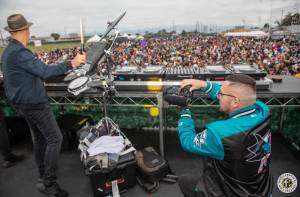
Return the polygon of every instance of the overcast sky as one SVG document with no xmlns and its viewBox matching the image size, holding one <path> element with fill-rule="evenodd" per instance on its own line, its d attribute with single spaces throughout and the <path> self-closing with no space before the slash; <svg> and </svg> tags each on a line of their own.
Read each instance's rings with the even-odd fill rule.
<svg viewBox="0 0 300 197">
<path fill-rule="evenodd" d="M 3 29 L 6 25 L 6 20 L 8 16 L 14 13 L 21 13 L 30 21 L 34 23 L 31 29 L 31 35 L 40 36 L 47 36 L 54 32 L 62 34 L 69 33 L 79 33 L 79 20 L 82 16 L 85 26 L 85 31 L 91 33 L 95 32 L 100 33 L 105 30 L 107 21 L 113 20 L 123 12 L 127 10 L 127 14 L 119 24 L 119 30 L 135 30 L 158 27 L 170 27 L 182 25 L 193 25 L 197 23 L 207 25 L 211 24 L 216 25 L 237 25 L 248 24 L 262 26 L 265 22 L 269 22 L 271 17 L 271 22 L 281 19 L 282 10 L 284 15 L 290 12 L 294 13 L 300 10 L 300 4 L 298 0 L 195 0 L 100 0 L 0 0 L 0 25 L 1 31 L 4 36 L 9 35 Z"/>
</svg>

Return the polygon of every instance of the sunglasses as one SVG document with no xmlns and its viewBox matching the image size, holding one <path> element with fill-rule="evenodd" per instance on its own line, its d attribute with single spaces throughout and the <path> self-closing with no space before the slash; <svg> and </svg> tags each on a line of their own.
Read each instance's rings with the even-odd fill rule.
<svg viewBox="0 0 300 197">
<path fill-rule="evenodd" d="M 220 92 L 219 92 L 217 96 L 219 98 L 222 96 L 227 96 L 235 98 L 237 98 L 237 97 L 233 95 L 227 94 Z"/>
</svg>

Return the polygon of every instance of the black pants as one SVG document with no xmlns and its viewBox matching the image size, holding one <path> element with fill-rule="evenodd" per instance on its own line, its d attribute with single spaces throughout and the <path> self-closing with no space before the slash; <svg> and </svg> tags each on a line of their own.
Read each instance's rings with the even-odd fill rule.
<svg viewBox="0 0 300 197">
<path fill-rule="evenodd" d="M 221 190 L 214 188 L 206 188 L 204 187 L 208 187 L 203 181 L 202 177 L 200 176 L 193 175 L 189 176 L 181 176 L 178 182 L 180 188 L 185 197 L 204 197 L 213 196 L 224 197 L 229 195 L 224 194 Z M 269 196 L 272 197 L 272 194 Z M 217 184 L 217 183 L 218 182 L 214 183 Z"/>
<path fill-rule="evenodd" d="M 24 116 L 30 128 L 31 133 L 34 147 L 34 154 L 41 178 L 43 178 L 46 185 L 50 185 L 56 182 L 56 176 L 58 165 L 58 159 L 62 142 L 62 135 L 56 121 L 50 106 L 46 105 L 47 106 L 37 109 L 31 109 L 25 108 L 27 109 L 15 107 L 18 113 Z"/>
<path fill-rule="evenodd" d="M 200 180 L 200 176 L 198 175 L 199 176 L 193 175 L 195 176 L 190 175 L 192 176 L 181 176 L 179 179 L 178 183 L 181 190 L 185 197 L 202 197 L 206 196 L 202 192 L 197 190 L 196 187 L 198 183 Z"/>
<path fill-rule="evenodd" d="M 5 160 L 9 160 L 9 159 L 11 155 L 11 151 L 8 137 L 7 128 L 6 126 L 4 114 L 2 110 L 0 108 L 0 151 L 4 159 Z"/>
</svg>

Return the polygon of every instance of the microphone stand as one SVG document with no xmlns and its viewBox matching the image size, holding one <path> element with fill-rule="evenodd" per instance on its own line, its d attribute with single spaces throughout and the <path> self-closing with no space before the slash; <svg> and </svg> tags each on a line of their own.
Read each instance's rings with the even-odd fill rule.
<svg viewBox="0 0 300 197">
<path fill-rule="evenodd" d="M 112 42 L 110 46 L 107 50 L 104 50 L 107 64 L 107 70 L 108 78 L 103 80 L 103 81 L 100 80 L 101 83 L 103 87 L 102 95 L 103 101 L 103 109 L 104 117 L 108 117 L 107 114 L 107 98 L 105 97 L 109 96 L 114 95 L 116 92 L 113 81 L 114 81 L 113 75 L 111 69 L 112 71 L 113 62 L 111 56 L 111 50 L 119 34 L 119 30 L 115 29 L 114 30 L 115 35 Z M 109 133 L 109 126 L 108 121 L 109 120 L 105 119 L 105 128 Z"/>
</svg>

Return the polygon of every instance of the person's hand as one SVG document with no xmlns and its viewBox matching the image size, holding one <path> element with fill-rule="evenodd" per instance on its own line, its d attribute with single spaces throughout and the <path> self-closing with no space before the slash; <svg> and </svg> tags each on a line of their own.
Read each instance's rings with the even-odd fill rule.
<svg viewBox="0 0 300 197">
<path fill-rule="evenodd" d="M 78 53 L 77 54 L 71 61 L 72 65 L 73 68 L 77 68 L 80 64 L 85 64 L 86 60 L 86 54 L 84 51 L 82 54 Z"/>
<path fill-rule="evenodd" d="M 185 79 L 181 81 L 181 88 L 184 88 L 186 86 L 191 86 L 189 90 L 190 91 L 196 90 L 201 88 L 206 87 L 206 82 L 202 80 L 190 79 Z"/>
</svg>

